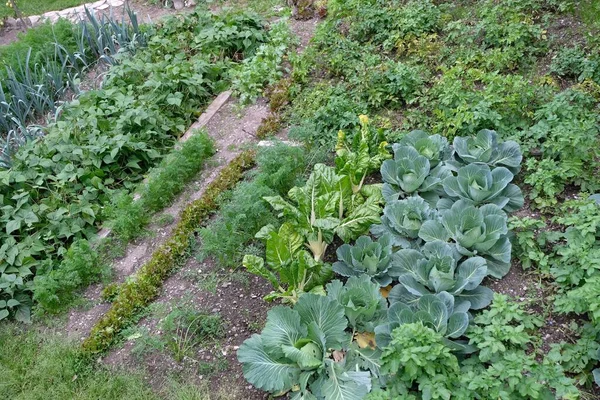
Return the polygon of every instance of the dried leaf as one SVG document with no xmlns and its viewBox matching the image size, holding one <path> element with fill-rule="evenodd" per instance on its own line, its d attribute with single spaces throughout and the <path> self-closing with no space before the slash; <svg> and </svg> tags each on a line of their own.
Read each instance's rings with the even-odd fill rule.
<svg viewBox="0 0 600 400">
<path fill-rule="evenodd" d="M 387 299 L 390 291 L 392 288 L 391 284 L 390 286 L 389 284 L 388 286 L 380 288 L 381 295 L 385 298 Z"/>
<path fill-rule="evenodd" d="M 363 333 L 356 333 L 354 337 L 355 340 L 360 348 L 367 348 L 376 349 L 375 334 L 371 332 L 365 332 Z"/>
</svg>

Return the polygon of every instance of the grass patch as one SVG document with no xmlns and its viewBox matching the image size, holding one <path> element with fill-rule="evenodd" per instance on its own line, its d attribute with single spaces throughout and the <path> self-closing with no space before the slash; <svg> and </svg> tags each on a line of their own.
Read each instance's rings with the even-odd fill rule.
<svg viewBox="0 0 600 400">
<path fill-rule="evenodd" d="M 0 325 L 0 373 L 2 377 L 0 381 L 0 392 L 5 399 L 22 400 L 50 399 L 59 400 L 88 400 L 107 399 L 158 400 L 158 397 L 149 390 L 147 385 L 138 374 L 109 371 L 102 368 L 94 368 L 88 363 L 82 362 L 78 355 L 77 346 L 61 337 L 52 333 L 38 331 L 37 327 L 29 328 L 19 327 L 11 323 Z M 18 340 L 14 339 L 18 334 Z"/>
<path fill-rule="evenodd" d="M 17 6 L 23 15 L 24 16 L 40 15 L 50 11 L 59 11 L 64 9 L 78 6 L 89 2 L 85 0 L 15 0 Z M 2 2 L 0 5 L 0 18 L 15 17 L 15 11 L 10 7 L 6 5 L 9 2 Z"/>
</svg>

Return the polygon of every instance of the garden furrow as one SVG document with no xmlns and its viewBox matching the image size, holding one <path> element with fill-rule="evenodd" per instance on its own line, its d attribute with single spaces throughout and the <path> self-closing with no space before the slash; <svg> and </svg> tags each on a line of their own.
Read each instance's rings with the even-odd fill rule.
<svg viewBox="0 0 600 400">
<path fill-rule="evenodd" d="M 161 226 L 154 222 L 147 228 L 152 234 L 135 241 L 127 246 L 124 257 L 115 261 L 112 267 L 115 275 L 115 282 L 121 283 L 136 272 L 151 258 L 153 253 L 168 240 L 175 227 L 181 218 L 181 212 L 187 205 L 201 197 L 208 185 L 218 177 L 221 170 L 239 154 L 241 148 L 255 141 L 255 132 L 267 112 L 267 107 L 265 103 L 261 102 L 246 108 L 241 116 L 237 115 L 236 104 L 235 100 L 229 100 L 211 119 L 205 127 L 215 144 L 216 154 L 206 162 L 206 166 L 196 179 L 188 185 L 187 189 L 177 198 L 170 207 L 157 214 L 154 220 L 167 218 L 172 221 L 166 226 Z M 101 300 L 101 285 L 92 285 L 85 291 L 84 298 L 94 305 L 88 309 L 74 309 L 70 311 L 66 329 L 69 336 L 81 339 L 87 336 L 93 326 L 111 306 Z"/>
</svg>

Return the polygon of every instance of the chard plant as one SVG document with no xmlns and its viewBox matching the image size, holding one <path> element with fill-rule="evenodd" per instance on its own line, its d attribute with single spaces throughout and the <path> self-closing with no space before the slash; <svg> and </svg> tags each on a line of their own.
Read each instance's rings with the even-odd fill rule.
<svg viewBox="0 0 600 400">
<path fill-rule="evenodd" d="M 390 236 L 384 235 L 376 241 L 367 236 L 361 236 L 354 245 L 344 244 L 337 249 L 338 261 L 333 264 L 333 270 L 340 275 L 348 277 L 367 275 L 374 282 L 383 287 L 390 285 L 394 277 L 399 276 L 399 271 L 392 252 L 392 246 Z"/>
<path fill-rule="evenodd" d="M 360 127 L 360 132 L 353 135 L 352 140 L 348 139 L 345 133 L 341 129 L 338 133 L 338 138 L 336 146 L 336 157 L 335 161 L 337 173 L 348 176 L 352 186 L 353 193 L 357 193 L 361 191 L 366 177 L 380 168 L 383 161 L 392 157 L 386 148 L 387 143 L 382 132 L 370 126 L 369 120 L 366 115 L 359 115 Z"/>
<path fill-rule="evenodd" d="M 427 202 L 419 196 L 416 195 L 405 199 L 388 201 L 384 208 L 380 223 L 372 225 L 370 231 L 376 237 L 389 236 L 394 247 L 409 248 L 413 247 L 419 239 L 418 234 L 422 224 L 426 221 L 435 219 L 439 217 L 437 211 L 429 206 Z"/>
<path fill-rule="evenodd" d="M 336 235 L 345 242 L 351 241 L 360 235 L 367 232 L 371 224 L 379 222 L 381 194 L 379 188 L 375 186 L 364 186 L 360 193 L 353 193 L 349 177 L 336 174 L 334 169 L 323 164 L 316 164 L 312 173 L 304 186 L 292 188 L 288 194 L 289 202 L 280 196 L 265 197 L 265 199 L 304 239 L 305 244 L 309 248 L 317 262 L 322 261 L 328 246 Z"/>
<path fill-rule="evenodd" d="M 509 272 L 511 256 L 511 244 L 507 236 L 508 231 L 507 224 L 507 215 L 496 204 L 487 204 L 480 207 L 476 207 L 462 199 L 453 204 L 450 209 L 441 211 L 441 221 L 431 220 L 423 224 L 419 232 L 419 237 L 427 242 L 439 240 L 443 242 L 451 241 L 461 255 L 466 256 L 482 256 L 486 261 L 489 275 L 499 279 Z"/>
<path fill-rule="evenodd" d="M 253 255 L 245 255 L 242 263 L 249 272 L 262 277 L 269 281 L 276 290 L 265 297 L 266 300 L 281 299 L 286 302 L 295 303 L 302 293 L 310 291 L 322 292 L 324 284 L 332 278 L 331 265 L 316 261 L 307 251 L 302 249 L 303 245 L 303 238 L 291 224 L 285 223 L 277 230 L 270 224 L 257 233 L 256 237 L 266 241 L 266 259 Z"/>
</svg>

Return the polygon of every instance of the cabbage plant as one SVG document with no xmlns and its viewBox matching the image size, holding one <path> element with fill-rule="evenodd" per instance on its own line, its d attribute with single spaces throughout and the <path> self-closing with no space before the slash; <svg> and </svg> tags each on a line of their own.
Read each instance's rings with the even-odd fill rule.
<svg viewBox="0 0 600 400">
<path fill-rule="evenodd" d="M 514 176 L 507 168 L 501 167 L 491 168 L 485 164 L 474 163 L 459 168 L 456 176 L 450 176 L 444 179 L 443 183 L 443 187 L 447 195 L 454 199 L 461 199 L 472 203 L 477 206 L 482 204 L 493 203 L 507 212 L 512 212 L 521 208 L 524 203 L 524 198 L 520 188 L 516 185 L 509 183 L 513 180 Z M 452 199 L 444 198 L 438 204 L 438 208 L 448 208 L 452 204 Z"/>
<path fill-rule="evenodd" d="M 391 239 L 389 235 L 384 235 L 376 241 L 367 236 L 362 236 L 357 239 L 354 245 L 344 244 L 337 249 L 338 261 L 333 264 L 333 270 L 340 275 L 348 277 L 366 275 L 373 281 L 383 287 L 387 286 L 392 283 L 392 278 L 398 276 L 399 272 L 393 258 Z"/>
<path fill-rule="evenodd" d="M 417 193 L 422 197 L 432 204 L 436 203 L 440 193 L 444 193 L 441 187 L 442 180 L 451 175 L 451 171 L 441 164 L 432 169 L 428 158 L 420 154 L 414 147 L 402 145 L 400 146 L 394 146 L 394 159 L 383 161 L 381 168 L 381 173 L 384 183 L 382 192 L 386 201 L 397 200 Z"/>
<path fill-rule="evenodd" d="M 366 275 L 350 277 L 344 285 L 338 280 L 333 281 L 327 285 L 327 296 L 341 304 L 345 309 L 345 315 L 348 319 L 350 327 L 355 331 L 360 332 L 374 332 L 374 327 L 385 321 L 387 309 L 387 303 L 381 294 L 379 285 L 370 281 L 370 277 Z"/>
<path fill-rule="evenodd" d="M 396 285 L 388 295 L 391 300 L 410 303 L 425 295 L 446 292 L 452 295 L 458 300 L 465 300 L 470 302 L 470 309 L 482 309 L 491 303 L 494 293 L 488 288 L 479 286 L 487 274 L 487 265 L 485 259 L 477 256 L 468 258 L 461 262 L 462 256 L 452 244 L 436 240 L 425 244 L 420 251 L 409 249 L 400 250 L 396 254 L 401 273 L 398 279 L 401 285 Z"/>
<path fill-rule="evenodd" d="M 402 146 L 410 146 L 416 149 L 420 155 L 424 156 L 429 160 L 431 169 L 437 166 L 437 165 L 450 159 L 453 153 L 453 149 L 449 144 L 447 139 L 437 134 L 433 135 L 430 135 L 426 132 L 419 130 L 414 130 L 404 137 L 396 144 L 392 147 L 394 148 Z"/>
<path fill-rule="evenodd" d="M 293 308 L 278 306 L 268 312 L 265 328 L 260 335 L 254 334 L 241 345 L 237 353 L 238 360 L 242 365 L 244 377 L 257 388 L 278 395 L 291 391 L 290 397 L 295 399 L 342 400 L 346 399 L 355 400 L 361 399 L 371 390 L 371 373 L 362 369 L 357 363 L 348 361 L 348 353 L 344 354 L 344 345 L 350 342 L 350 336 L 345 332 L 347 321 L 344 315 L 344 307 L 331 298 L 314 294 L 304 294 Z M 338 357 L 334 358 L 331 351 L 336 351 Z"/>
<path fill-rule="evenodd" d="M 465 256 L 483 256 L 486 260 L 489 275 L 500 279 L 509 271 L 511 256 L 511 244 L 508 239 L 507 216 L 496 204 L 487 204 L 480 207 L 476 207 L 462 199 L 453 204 L 451 208 L 441 212 L 441 221 L 433 220 L 427 221 L 423 224 L 419 233 L 419 237 L 427 242 L 438 240 L 445 242 L 451 240 L 455 245 L 459 253 Z"/>
<path fill-rule="evenodd" d="M 456 169 L 461 166 L 473 163 L 484 163 L 490 166 L 501 166 L 510 170 L 513 174 L 517 174 L 520 170 L 520 166 L 522 161 L 522 153 L 519 144 L 514 141 L 500 141 L 496 132 L 491 130 L 480 130 L 475 137 L 455 137 L 453 144 L 454 150 L 454 161 L 448 163 Z"/>
<path fill-rule="evenodd" d="M 438 214 L 436 210 L 431 208 L 427 202 L 417 195 L 401 200 L 392 200 L 388 202 L 384 208 L 380 224 L 375 224 L 371 226 L 371 233 L 378 238 L 384 235 L 389 235 L 393 246 L 405 248 L 412 247 L 417 239 L 419 231 L 423 223 L 428 220 L 438 218 Z"/>
<path fill-rule="evenodd" d="M 399 302 L 392 303 L 388 310 L 387 317 L 387 322 L 375 328 L 375 340 L 378 348 L 383 348 L 389 345 L 391 338 L 391 332 L 400 325 L 420 322 L 444 336 L 445 343 L 455 351 L 461 353 L 469 353 L 474 350 L 464 342 L 459 340 L 449 340 L 460 338 L 467 329 L 469 322 L 469 316 L 467 312 L 470 306 L 468 302 L 455 303 L 453 297 L 445 292 L 425 295 L 411 304 Z"/>
</svg>

